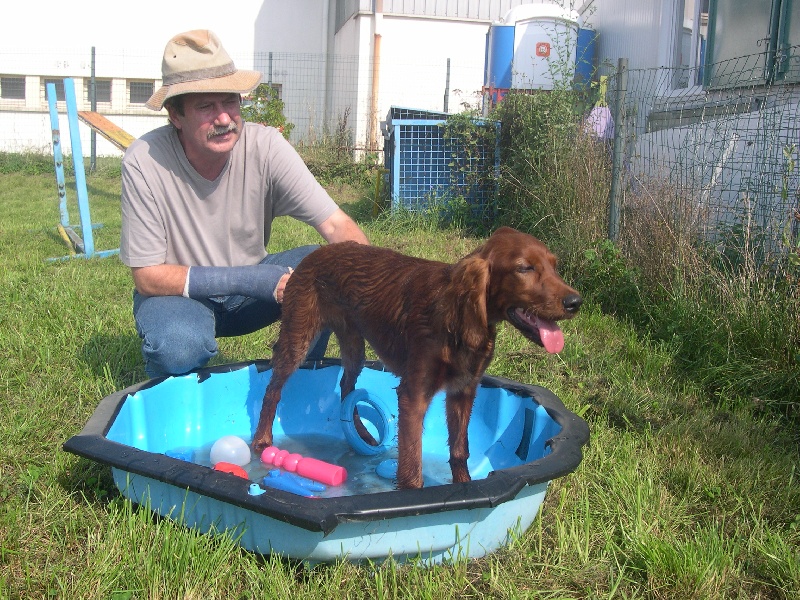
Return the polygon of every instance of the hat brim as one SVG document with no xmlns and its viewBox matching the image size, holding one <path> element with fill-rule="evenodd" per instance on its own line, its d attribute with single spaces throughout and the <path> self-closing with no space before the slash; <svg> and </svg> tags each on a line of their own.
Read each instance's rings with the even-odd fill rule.
<svg viewBox="0 0 800 600">
<path fill-rule="evenodd" d="M 192 93 L 231 93 L 246 94 L 254 90 L 260 83 L 262 74 L 256 71 L 240 70 L 232 74 L 222 77 L 203 79 L 162 86 L 151 96 L 145 104 L 147 108 L 156 111 L 162 110 L 165 100 L 175 96 Z"/>
</svg>

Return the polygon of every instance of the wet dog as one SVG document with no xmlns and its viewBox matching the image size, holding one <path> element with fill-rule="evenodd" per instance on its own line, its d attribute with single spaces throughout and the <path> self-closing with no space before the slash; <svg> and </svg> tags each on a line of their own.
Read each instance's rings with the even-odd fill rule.
<svg viewBox="0 0 800 600">
<path fill-rule="evenodd" d="M 397 389 L 399 413 L 397 486 L 401 488 L 422 488 L 422 421 L 434 394 L 445 389 L 452 482 L 469 482 L 467 429 L 477 387 L 494 353 L 497 324 L 504 320 L 552 354 L 563 349 L 564 337 L 556 321 L 576 316 L 583 298 L 556 273 L 556 258 L 542 242 L 530 235 L 503 226 L 480 247 L 454 264 L 412 257 L 384 248 L 346 242 L 323 246 L 305 258 L 291 276 L 285 289 L 280 333 L 273 352 L 273 373 L 267 388 L 252 446 L 257 453 L 272 443 L 272 426 L 283 385 L 304 359 L 315 336 L 324 329 L 333 330 L 339 341 L 344 371 L 340 384 L 342 399 L 353 390 L 365 360 L 366 340 L 387 368 L 401 378 Z M 357 432 L 369 443 L 377 444 L 356 417 Z"/>
</svg>

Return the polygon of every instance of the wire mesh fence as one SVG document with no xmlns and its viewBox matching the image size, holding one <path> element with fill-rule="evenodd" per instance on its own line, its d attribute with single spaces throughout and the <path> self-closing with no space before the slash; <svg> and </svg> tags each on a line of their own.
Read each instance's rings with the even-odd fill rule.
<svg viewBox="0 0 800 600">
<path fill-rule="evenodd" d="M 384 123 L 385 147 L 384 145 L 385 167 L 392 209 L 401 208 L 411 211 L 429 211 L 439 204 L 450 205 L 444 210 L 453 210 L 455 202 L 463 201 L 474 219 L 488 224 L 495 216 L 498 188 L 497 173 L 499 169 L 499 123 L 480 119 L 471 119 L 468 133 L 447 128 L 448 115 L 444 113 L 397 107 L 393 107 Z M 486 135 L 480 136 L 474 134 L 481 128 L 487 129 Z"/>
<path fill-rule="evenodd" d="M 612 210 L 619 208 L 621 230 L 637 225 L 637 217 L 656 215 L 675 237 L 699 238 L 725 251 L 731 248 L 763 255 L 786 253 L 787 245 L 797 249 L 800 172 L 798 164 L 800 88 L 774 79 L 764 55 L 752 55 L 696 70 L 664 68 L 628 71 L 625 89 L 618 89 L 617 78 L 612 72 L 607 100 L 612 107 L 618 94 L 622 105 L 614 130 L 620 137 L 615 158 L 622 183 L 612 196 Z M 0 73 L 0 144 L 2 151 L 51 153 L 52 133 L 47 112 L 46 85 L 53 82 L 63 96 L 63 77 L 74 77 L 81 110 L 98 110 L 135 137 L 167 122 L 164 114 L 147 110 L 143 104 L 160 83 L 160 63 L 147 53 L 64 50 L 58 54 L 4 56 Z M 262 80 L 278 91 L 287 118 L 293 125 L 292 142 L 307 142 L 333 133 L 337 143 L 352 149 L 378 149 L 370 144 L 383 141 L 378 125 L 387 115 L 369 92 L 373 68 L 371 61 L 360 57 L 288 53 L 261 53 L 233 57 L 239 67 L 262 71 Z M 459 94 L 448 101 L 452 113 L 461 109 L 459 100 L 476 102 L 480 97 L 484 65 L 470 65 L 454 57 L 452 64 L 384 64 L 380 94 L 385 103 L 429 111 L 441 111 L 448 99 L 443 94 Z M 89 129 L 82 128 L 82 145 L 89 149 Z M 448 89 L 446 77 L 450 74 L 456 82 Z M 705 86 L 689 86 L 694 81 L 705 81 Z M 797 72 L 797 65 L 790 65 L 788 72 Z M 106 152 L 101 139 L 98 152 Z"/>
<path fill-rule="evenodd" d="M 800 176 L 798 164 L 800 93 L 797 86 L 772 81 L 763 55 L 754 55 L 712 66 L 715 79 L 706 78 L 709 85 L 674 89 L 676 81 L 703 81 L 703 72 L 686 73 L 686 69 L 633 70 L 613 75 L 608 105 L 620 100 L 615 134 L 621 136 L 614 159 L 622 183 L 611 202 L 618 203 L 621 233 L 649 218 L 660 220 L 673 237 L 705 241 L 729 261 L 754 260 L 761 265 L 788 256 L 796 261 L 800 223 Z"/>
<path fill-rule="evenodd" d="M 231 55 L 238 68 L 260 70 L 263 82 L 274 89 L 282 102 L 287 120 L 293 124 L 291 142 L 311 143 L 332 134 L 346 132 L 346 142 L 354 148 L 380 150 L 380 123 L 392 105 L 410 106 L 426 110 L 442 110 L 446 104 L 455 109 L 462 102 L 479 98 L 484 66 L 455 56 L 451 59 L 428 63 L 410 60 L 385 60 L 381 67 L 380 94 L 373 88 L 374 66 L 369 56 L 268 52 L 257 52 L 250 55 Z M 160 57 L 137 50 L 65 49 L 56 56 L 51 52 L 2 52 L 0 64 L 0 152 L 49 152 L 51 135 L 45 90 L 48 82 L 56 84 L 60 111 L 64 110 L 63 79 L 71 77 L 75 82 L 79 110 L 96 110 L 135 137 L 166 123 L 166 113 L 154 113 L 143 104 L 161 84 Z M 98 152 L 115 155 L 114 149 L 101 143 Z"/>
</svg>

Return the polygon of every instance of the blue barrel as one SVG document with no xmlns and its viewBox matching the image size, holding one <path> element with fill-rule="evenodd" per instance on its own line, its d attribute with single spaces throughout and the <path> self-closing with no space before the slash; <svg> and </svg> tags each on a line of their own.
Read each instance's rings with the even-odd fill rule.
<svg viewBox="0 0 800 600">
<path fill-rule="evenodd" d="M 485 77 L 484 86 L 488 87 L 506 89 L 510 88 L 512 83 L 512 66 L 514 54 L 514 41 L 515 25 L 492 24 L 487 35 L 487 44 Z"/>
<path fill-rule="evenodd" d="M 575 85 L 576 89 L 580 89 L 588 91 L 596 71 L 597 33 L 595 30 L 588 28 L 579 28 L 577 37 L 576 56 Z"/>
</svg>

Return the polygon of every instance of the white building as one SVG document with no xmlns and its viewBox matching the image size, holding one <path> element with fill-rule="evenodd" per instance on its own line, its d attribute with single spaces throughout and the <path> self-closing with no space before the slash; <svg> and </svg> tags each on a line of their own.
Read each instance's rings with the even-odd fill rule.
<svg viewBox="0 0 800 600">
<path fill-rule="evenodd" d="M 33 8 L 17 1 L 4 8 L 4 33 L 0 40 L 0 151 L 50 151 L 51 133 L 45 87 L 48 81 L 59 83 L 66 77 L 74 78 L 80 110 L 88 110 L 93 48 L 98 112 L 135 137 L 165 122 L 165 113 L 152 113 L 142 104 L 160 84 L 161 58 L 165 44 L 176 33 L 192 29 L 210 29 L 216 32 L 239 68 L 262 70 L 263 80 L 279 88 L 289 121 L 295 124 L 294 141 L 345 127 L 356 145 L 371 148 L 381 145 L 379 124 L 393 104 L 421 109 L 457 112 L 462 102 L 476 104 L 482 87 L 487 27 L 517 5 L 545 2 L 514 0 L 241 0 L 228 7 L 206 0 L 161 2 L 150 0 L 116 6 L 100 0 L 42 1 Z M 98 137 L 97 154 L 119 154 L 111 144 Z M 66 121 L 63 117 L 60 125 L 64 149 L 70 147 Z M 89 129 L 82 126 L 82 146 L 88 148 Z"/>
</svg>

